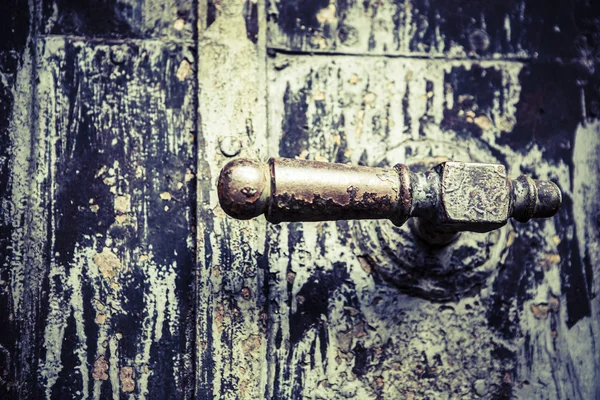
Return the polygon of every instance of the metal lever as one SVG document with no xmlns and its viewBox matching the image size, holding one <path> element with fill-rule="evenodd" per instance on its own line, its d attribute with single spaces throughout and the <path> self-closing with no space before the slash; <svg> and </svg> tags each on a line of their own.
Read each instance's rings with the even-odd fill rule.
<svg viewBox="0 0 600 400">
<path fill-rule="evenodd" d="M 392 168 L 380 168 L 271 157 L 267 164 L 245 159 L 233 160 L 222 169 L 218 184 L 218 194 L 221 206 L 228 215 L 240 219 L 250 219 L 264 214 L 271 223 L 287 221 L 324 221 L 354 219 L 389 219 L 399 227 L 411 217 L 416 217 L 411 226 L 418 236 L 432 244 L 443 244 L 452 241 L 460 231 L 486 232 L 502 227 L 510 217 L 524 223 L 531 218 L 545 218 L 553 216 L 559 210 L 562 200 L 561 191 L 554 182 L 535 180 L 525 175 L 514 180 L 507 178 L 505 166 L 497 164 L 445 162 L 424 173 L 411 172 L 406 165 L 398 164 Z"/>
</svg>

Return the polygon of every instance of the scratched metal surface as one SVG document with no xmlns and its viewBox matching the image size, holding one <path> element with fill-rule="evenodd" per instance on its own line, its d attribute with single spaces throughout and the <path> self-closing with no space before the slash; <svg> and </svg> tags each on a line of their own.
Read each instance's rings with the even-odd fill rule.
<svg viewBox="0 0 600 400">
<path fill-rule="evenodd" d="M 600 204 L 598 200 L 600 133 L 600 85 L 596 61 L 600 14 L 592 2 L 490 1 L 335 2 L 318 0 L 246 1 L 130 1 L 9 0 L 0 5 L 0 324 L 0 397 L 5 398 L 453 398 L 593 399 L 600 393 L 599 327 Z M 512 224 L 489 236 L 464 235 L 451 263 L 432 270 L 407 275 L 396 247 L 406 233 L 388 222 L 288 223 L 274 226 L 260 220 L 235 222 L 218 207 L 215 182 L 222 165 L 235 156 L 265 158 L 274 155 L 370 165 L 409 162 L 430 153 L 505 164 L 510 177 L 524 173 L 558 182 L 566 196 L 561 213 L 548 221 Z M 467 269 L 477 264 L 477 284 L 449 299 L 446 294 L 465 285 Z M 407 276 L 401 290 L 382 277 L 383 273 Z"/>
</svg>

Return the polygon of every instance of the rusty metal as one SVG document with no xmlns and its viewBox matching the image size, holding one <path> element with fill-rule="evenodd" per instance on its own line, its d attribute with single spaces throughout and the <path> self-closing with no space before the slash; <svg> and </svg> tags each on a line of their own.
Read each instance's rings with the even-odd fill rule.
<svg viewBox="0 0 600 400">
<path fill-rule="evenodd" d="M 507 178 L 505 166 L 498 164 L 444 162 L 424 173 L 411 172 L 406 165 L 399 164 L 392 168 L 380 168 L 281 158 L 273 158 L 266 163 L 243 159 L 234 160 L 224 167 L 219 178 L 218 193 L 221 205 L 226 213 L 238 219 L 249 219 L 264 214 L 267 220 L 274 223 L 286 221 L 319 221 L 349 219 L 388 219 L 398 226 L 415 216 L 411 224 L 414 232 L 423 239 L 433 244 L 443 244 L 454 240 L 459 231 L 487 232 L 502 227 L 511 216 L 523 223 L 532 218 L 544 218 L 553 216 L 560 207 L 562 199 L 560 189 L 552 182 L 534 180 L 525 175 L 513 180 Z"/>
<path fill-rule="evenodd" d="M 221 207 L 225 210 L 228 215 L 238 219 L 250 219 L 258 216 L 264 213 L 270 192 L 270 184 L 271 180 L 268 169 L 265 164 L 246 159 L 236 159 L 227 164 L 221 172 L 218 184 L 218 194 Z"/>
<path fill-rule="evenodd" d="M 399 175 L 394 169 L 365 167 L 301 160 L 279 158 L 269 160 L 271 175 L 271 195 L 266 215 L 268 220 L 275 223 L 283 221 L 315 221 L 349 219 L 376 219 L 387 218 L 396 223 L 401 223 L 401 214 L 398 210 L 400 197 L 400 182 Z"/>
</svg>

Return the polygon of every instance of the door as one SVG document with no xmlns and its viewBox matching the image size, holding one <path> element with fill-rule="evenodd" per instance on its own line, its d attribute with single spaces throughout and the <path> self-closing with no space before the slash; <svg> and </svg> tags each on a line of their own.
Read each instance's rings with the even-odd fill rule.
<svg viewBox="0 0 600 400">
<path fill-rule="evenodd" d="M 600 399 L 599 315 L 598 286 L 600 207 L 598 199 L 600 100 L 597 64 L 599 8 L 591 2 L 493 1 L 254 1 L 10 0 L 3 3 L 0 52 L 0 320 L 0 388 L 3 398 L 300 398 L 412 399 L 463 398 Z M 440 250 L 413 243 L 406 227 L 396 228 L 388 220 L 269 224 L 262 218 L 242 222 L 226 216 L 217 203 L 216 182 L 221 166 L 235 157 L 265 159 L 272 156 L 368 165 L 411 164 L 434 158 L 503 163 L 512 178 L 524 173 L 556 182 L 563 191 L 563 206 L 555 218 L 510 224 L 489 234 L 464 233 L 457 242 Z"/>
</svg>

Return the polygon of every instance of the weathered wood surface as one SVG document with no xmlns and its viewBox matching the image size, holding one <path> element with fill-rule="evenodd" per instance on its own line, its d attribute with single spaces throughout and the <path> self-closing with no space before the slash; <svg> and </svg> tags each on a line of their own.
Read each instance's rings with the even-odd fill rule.
<svg viewBox="0 0 600 400">
<path fill-rule="evenodd" d="M 2 259 L 3 287 L 2 318 L 8 330 L 2 341 L 2 398 L 118 398 L 131 392 L 140 397 L 189 397 L 194 390 L 194 336 L 195 254 L 194 250 L 196 87 L 191 65 L 195 54 L 187 41 L 136 40 L 131 36 L 101 40 L 102 33 L 112 37 L 113 31 L 87 31 L 89 21 L 69 20 L 84 15 L 99 23 L 90 7 L 71 2 L 32 3 L 31 10 L 49 12 L 31 26 L 28 48 L 22 55 L 13 90 L 14 103 L 10 125 L 3 133 L 9 165 L 3 173 L 3 243 Z M 52 28 L 54 22 L 72 36 L 64 36 Z M 141 30 L 139 21 L 131 20 L 131 26 Z M 175 18 L 162 21 L 172 26 Z M 99 24 L 97 28 L 113 28 Z"/>
<path fill-rule="evenodd" d="M 0 398 L 459 398 L 600 399 L 599 315 L 600 215 L 599 189 L 600 113 L 599 77 L 596 60 L 600 14 L 592 2 L 487 1 L 373 2 L 288 1 L 130 1 L 9 0 L 0 9 L 0 141 Z M 226 217 L 218 205 L 215 184 L 220 167 L 232 157 L 282 156 L 367 164 L 409 162 L 427 153 L 505 163 L 513 176 L 523 173 L 558 182 L 566 196 L 562 211 L 552 220 L 510 225 L 491 235 L 464 234 L 451 264 L 439 271 L 406 268 L 399 249 L 408 231 L 383 221 L 267 225 L 264 220 L 236 221 Z M 399 289 L 381 277 L 390 271 L 405 279 Z"/>
<path fill-rule="evenodd" d="M 269 270 L 276 275 L 270 284 L 272 326 L 269 354 L 273 353 L 279 370 L 270 379 L 270 394 L 280 399 L 304 396 L 375 398 L 453 398 L 468 397 L 504 398 L 511 395 L 521 398 L 597 398 L 599 359 L 588 355 L 595 347 L 599 327 L 592 279 L 597 257 L 597 220 L 585 220 L 584 215 L 597 215 L 596 197 L 581 197 L 581 190 L 597 192 L 597 182 L 575 177 L 583 170 L 595 177 L 598 163 L 589 159 L 598 149 L 598 124 L 582 116 L 595 100 L 580 97 L 573 71 L 556 67 L 556 77 L 542 105 L 528 103 L 528 90 L 544 90 L 550 84 L 539 74 L 554 67 L 499 61 L 482 62 L 387 59 L 341 56 L 292 56 L 285 54 L 270 59 L 270 154 L 377 165 L 383 156 L 394 162 L 407 162 L 420 155 L 404 150 L 415 141 L 447 142 L 432 156 L 450 155 L 452 146 L 467 148 L 471 160 L 504 162 L 513 176 L 524 172 L 560 183 L 566 200 L 561 214 L 552 220 L 509 225 L 483 254 L 494 269 L 476 293 L 439 304 L 436 292 L 420 289 L 418 297 L 407 296 L 380 279 L 375 271 L 386 269 L 402 273 L 397 265 L 399 249 L 392 247 L 409 228 L 395 229 L 388 221 L 309 224 L 289 224 L 268 228 Z M 569 115 L 557 110 L 546 117 L 541 108 L 553 109 L 553 101 L 568 105 L 573 95 L 578 101 Z M 465 276 L 460 272 L 435 278 L 436 288 L 454 284 Z M 534 108 L 536 121 L 523 118 L 524 108 Z M 422 282 L 407 283 L 404 292 L 412 293 Z M 587 155 L 580 158 L 579 141 L 584 141 Z M 473 254 L 463 254 L 461 261 L 473 263 Z M 428 278 L 428 271 L 422 271 L 421 281 Z M 528 68 L 535 82 L 527 81 Z M 561 113 L 563 121 L 553 118 Z"/>
<path fill-rule="evenodd" d="M 40 22 L 39 27 L 39 32 L 44 35 L 65 35 L 89 38 L 157 39 L 162 40 L 192 40 L 194 35 L 197 12 L 194 8 L 194 3 L 190 1 L 178 0 L 147 0 L 143 1 L 131 0 L 83 0 L 79 1 L 65 0 L 39 0 L 35 2 L 36 15 Z"/>
<path fill-rule="evenodd" d="M 252 13 L 251 1 L 220 1 L 214 15 L 200 26 L 198 82 L 199 86 L 200 144 L 198 154 L 198 245 L 197 350 L 197 397 L 203 399 L 263 398 L 267 365 L 265 354 L 268 318 L 266 308 L 265 287 L 269 276 L 264 259 L 265 224 L 252 221 L 238 221 L 227 217 L 218 205 L 216 182 L 221 167 L 233 156 L 266 157 L 265 40 L 264 27 L 256 37 L 252 17 L 264 12 L 262 4 Z"/>
<path fill-rule="evenodd" d="M 440 1 L 418 0 L 398 0 L 382 1 L 378 0 L 348 1 L 312 0 L 304 1 L 272 0 L 267 11 L 268 25 L 270 30 L 269 45 L 282 50 L 293 50 L 380 55 L 411 55 L 431 57 L 456 58 L 464 57 L 502 59 L 544 59 L 586 57 L 598 54 L 600 43 L 597 36 L 597 17 L 600 13 L 597 2 L 573 0 L 564 1 L 526 0 L 452 0 Z"/>
<path fill-rule="evenodd" d="M 575 7 L 553 7 L 532 2 L 361 2 L 311 2 L 277 1 L 268 9 L 269 45 L 277 48 L 269 62 L 269 154 L 354 163 L 408 162 L 423 155 L 405 150 L 424 140 L 439 144 L 435 156 L 455 154 L 454 145 L 466 150 L 472 160 L 501 162 L 509 166 L 510 175 L 525 173 L 560 183 L 566 204 L 554 220 L 509 225 L 486 250 L 487 265 L 479 271 L 489 274 L 478 292 L 449 302 L 437 303 L 440 288 L 459 287 L 465 272 L 433 277 L 432 272 L 401 270 L 398 247 L 407 228 L 397 229 L 384 222 L 291 224 L 268 228 L 269 272 L 278 271 L 270 284 L 271 343 L 267 354 L 274 354 L 275 372 L 270 375 L 268 394 L 274 397 L 439 398 L 600 398 L 600 360 L 595 351 L 599 332 L 597 291 L 598 239 L 598 76 L 593 58 L 597 47 L 598 13 L 590 3 L 578 2 Z M 381 280 L 378 270 L 405 276 L 402 292 Z M 365 54 L 403 56 L 407 58 L 361 57 Z M 472 268 L 473 254 L 464 254 L 464 264 Z M 423 280 L 433 281 L 432 291 L 423 290 Z"/>
</svg>

